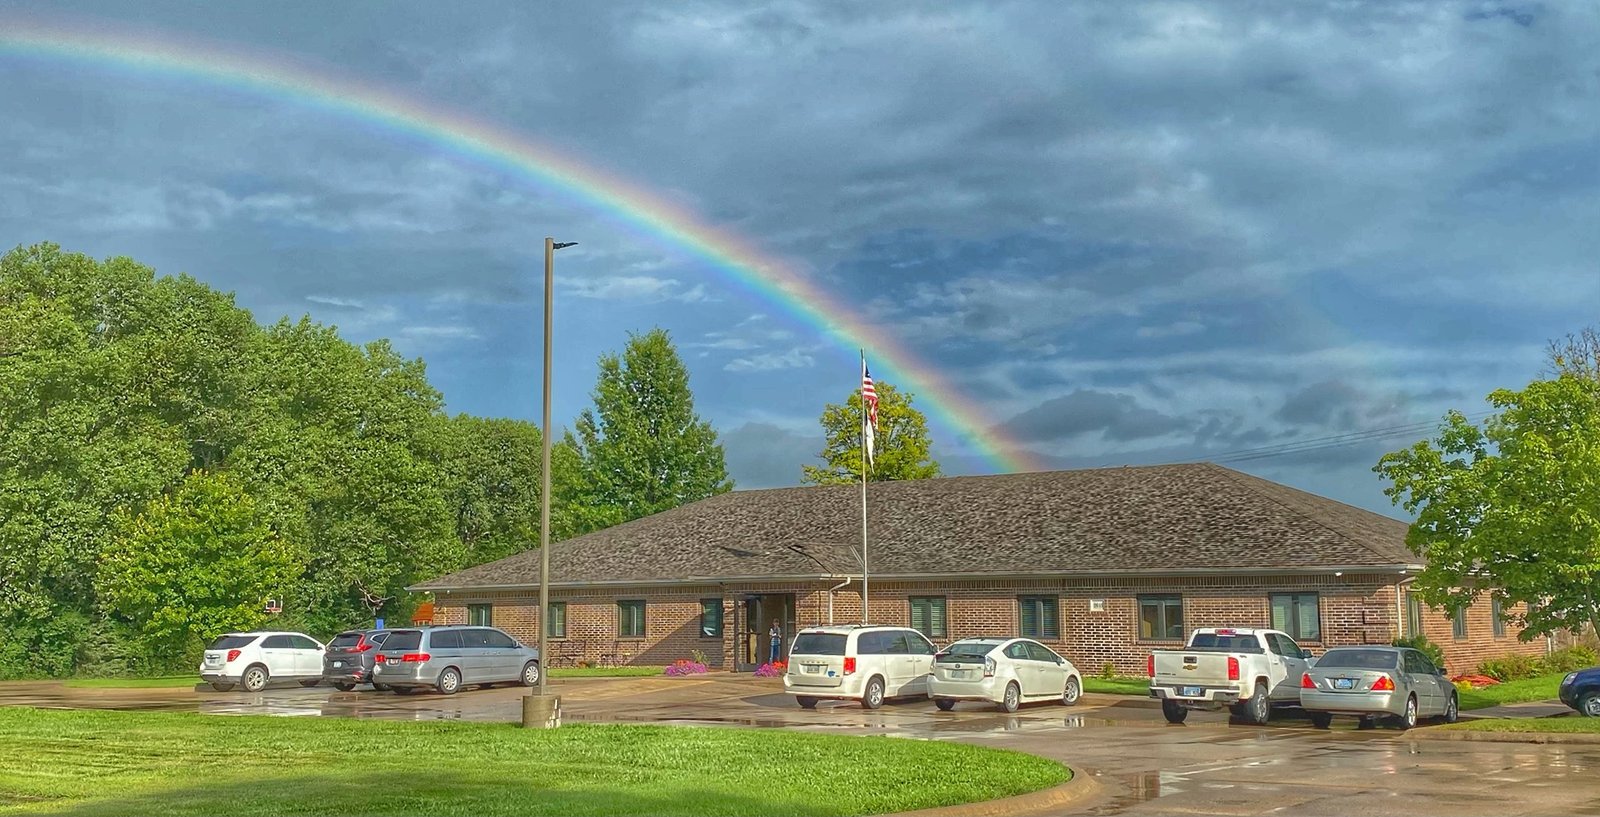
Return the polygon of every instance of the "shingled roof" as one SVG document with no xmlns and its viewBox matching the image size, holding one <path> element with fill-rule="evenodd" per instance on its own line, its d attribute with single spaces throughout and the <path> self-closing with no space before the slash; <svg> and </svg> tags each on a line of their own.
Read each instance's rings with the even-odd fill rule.
<svg viewBox="0 0 1600 817">
<path fill-rule="evenodd" d="M 1212 464 L 1184 464 L 871 483 L 869 487 L 869 566 L 872 577 L 980 576 L 1282 571 L 1419 568 L 1419 559 L 1404 546 L 1406 523 Z M 552 585 L 639 584 L 745 579 L 812 579 L 860 573 L 861 508 L 859 484 L 731 492 L 552 545 Z M 538 583 L 539 555 L 532 550 L 415 585 L 414 591 L 525 586 Z"/>
</svg>

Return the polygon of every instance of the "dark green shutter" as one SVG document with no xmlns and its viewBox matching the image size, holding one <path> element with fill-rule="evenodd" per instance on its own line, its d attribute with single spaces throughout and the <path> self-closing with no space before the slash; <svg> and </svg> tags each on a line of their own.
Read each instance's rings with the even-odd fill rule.
<svg viewBox="0 0 1600 817">
<path fill-rule="evenodd" d="M 928 633 L 928 612 L 929 600 L 921 598 L 912 598 L 910 602 L 910 615 L 912 628 L 924 633 Z"/>
<path fill-rule="evenodd" d="M 1039 602 L 1035 599 L 1025 598 L 1020 600 L 1020 623 L 1021 635 L 1025 637 L 1038 637 L 1039 617 Z"/>
<path fill-rule="evenodd" d="M 1042 599 L 1041 605 L 1043 609 L 1042 613 L 1043 619 L 1042 637 L 1046 639 L 1060 639 L 1059 625 L 1058 602 L 1055 598 Z"/>
<path fill-rule="evenodd" d="M 928 599 L 928 616 L 929 628 L 926 632 L 933 637 L 943 637 L 947 634 L 946 623 L 946 600 L 942 598 Z"/>
</svg>

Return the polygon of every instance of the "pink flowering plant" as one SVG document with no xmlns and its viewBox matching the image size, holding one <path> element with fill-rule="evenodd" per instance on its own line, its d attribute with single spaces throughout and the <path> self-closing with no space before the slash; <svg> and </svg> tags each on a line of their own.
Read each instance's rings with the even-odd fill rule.
<svg viewBox="0 0 1600 817">
<path fill-rule="evenodd" d="M 679 677 L 705 673 L 709 670 L 704 662 L 686 659 L 680 659 L 665 668 L 664 675 L 674 677 Z"/>
<path fill-rule="evenodd" d="M 757 677 L 780 677 L 784 675 L 786 671 L 786 662 L 779 661 L 777 662 L 772 662 L 761 665 L 753 674 Z"/>
</svg>

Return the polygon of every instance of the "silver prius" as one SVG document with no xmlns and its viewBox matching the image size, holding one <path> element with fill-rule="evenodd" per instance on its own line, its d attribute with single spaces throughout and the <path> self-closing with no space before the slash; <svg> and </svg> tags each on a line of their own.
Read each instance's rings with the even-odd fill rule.
<svg viewBox="0 0 1600 817">
<path fill-rule="evenodd" d="M 1447 722 L 1455 722 L 1460 711 L 1456 690 L 1447 676 L 1422 653 L 1414 649 L 1388 646 L 1335 647 L 1323 654 L 1300 680 L 1300 702 L 1318 728 L 1326 728 L 1336 714 L 1361 717 L 1361 728 L 1371 728 L 1379 717 L 1388 718 L 1401 729 L 1413 728 L 1421 718 L 1440 717 Z"/>
</svg>

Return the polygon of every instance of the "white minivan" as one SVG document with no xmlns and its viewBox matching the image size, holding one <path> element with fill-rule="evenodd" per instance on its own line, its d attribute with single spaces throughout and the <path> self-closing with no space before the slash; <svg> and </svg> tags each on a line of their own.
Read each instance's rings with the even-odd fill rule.
<svg viewBox="0 0 1600 817">
<path fill-rule="evenodd" d="M 915 629 L 895 626 L 859 625 L 830 625 L 801 629 L 792 644 L 784 680 L 785 692 L 794 695 L 801 708 L 814 708 L 820 700 L 855 700 L 868 709 L 877 709 L 889 698 L 926 697 L 936 649 L 930 641 Z"/>
</svg>

